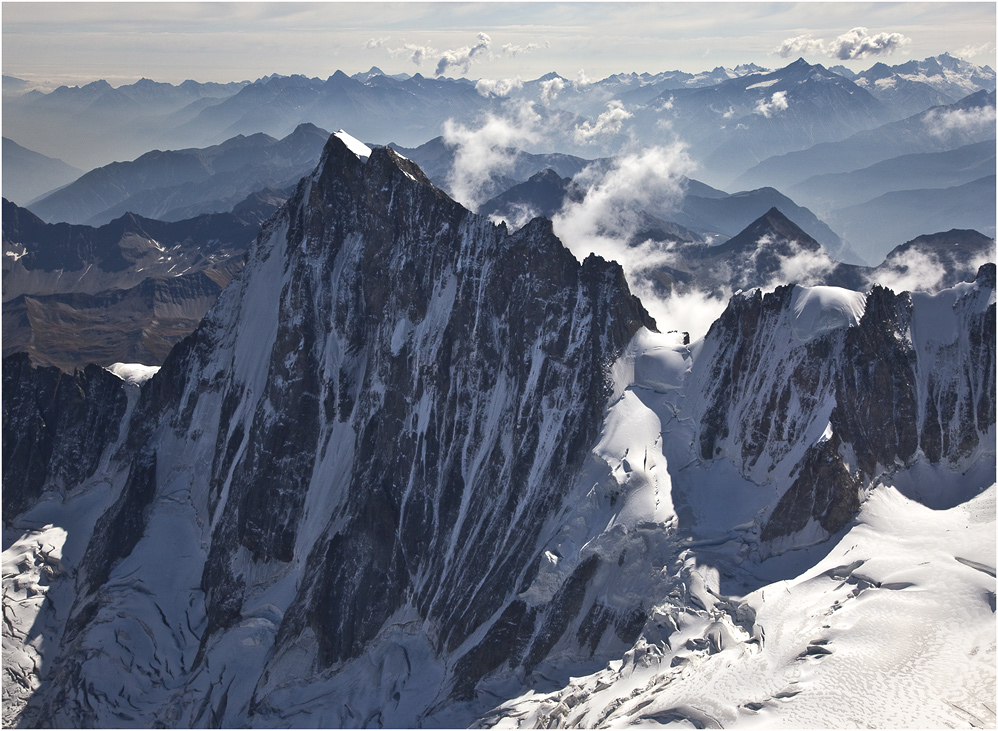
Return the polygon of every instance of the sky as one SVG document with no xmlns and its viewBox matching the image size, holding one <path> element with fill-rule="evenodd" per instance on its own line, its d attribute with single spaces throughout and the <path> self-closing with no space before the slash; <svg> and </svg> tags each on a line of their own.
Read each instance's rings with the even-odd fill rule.
<svg viewBox="0 0 998 731">
<path fill-rule="evenodd" d="M 351 74 L 377 66 L 385 72 L 491 79 L 534 79 L 554 70 L 567 78 L 599 79 L 618 72 L 700 71 L 747 62 L 776 69 L 802 56 L 812 63 L 842 64 L 858 72 L 878 61 L 894 64 L 948 52 L 981 65 L 995 66 L 996 6 L 994 2 L 883 3 L 627 2 L 513 3 L 482 2 L 324 3 L 110 3 L 4 2 L 2 6 L 2 73 L 42 85 L 79 84 L 102 78 L 117 86 L 144 77 L 176 84 L 187 79 L 222 82 L 252 80 L 274 73 L 327 77 L 338 70 Z"/>
</svg>

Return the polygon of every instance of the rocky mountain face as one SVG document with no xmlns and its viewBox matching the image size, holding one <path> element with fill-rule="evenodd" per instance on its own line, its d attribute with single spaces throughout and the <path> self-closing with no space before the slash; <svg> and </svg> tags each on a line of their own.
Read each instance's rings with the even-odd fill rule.
<svg viewBox="0 0 998 731">
<path fill-rule="evenodd" d="M 94 364 L 69 375 L 54 367 L 40 368 L 32 366 L 25 352 L 4 359 L 3 440 L 4 483 L 3 508 L 5 515 L 17 515 L 37 501 L 44 489 L 71 488 L 92 476 L 99 466 L 101 455 L 116 440 L 126 406 L 125 390 L 119 378 Z"/>
<path fill-rule="evenodd" d="M 995 457 L 995 266 L 983 267 L 976 280 L 929 296 L 786 286 L 769 295 L 739 294 L 700 344 L 662 333 L 628 289 L 620 267 L 592 255 L 579 264 L 540 218 L 513 233 L 465 210 L 432 184 L 417 166 L 388 148 L 370 149 L 339 132 L 327 142 L 320 162 L 250 247 L 243 272 L 145 386 L 114 385 L 97 368 L 68 377 L 31 366 L 23 356 L 4 359 L 4 480 L 31 486 L 5 515 L 5 537 L 28 570 L 4 578 L 5 642 L 5 723 L 29 726 L 463 726 L 517 719 L 494 708 L 531 690 L 568 688 L 577 676 L 636 663 L 685 652 L 706 656 L 730 647 L 761 647 L 766 635 L 750 605 L 728 597 L 700 559 L 735 544 L 736 562 L 818 542 L 854 517 L 865 489 L 885 474 L 922 462 L 958 471 Z M 62 469 L 82 437 L 98 433 L 94 461 Z M 565 725 L 575 702 L 565 696 L 545 715 L 547 725 Z M 709 500 L 718 489 L 730 490 L 728 501 Z"/>
<path fill-rule="evenodd" d="M 163 570 L 199 573 L 197 643 L 186 645 L 171 663 L 178 674 L 166 688 L 207 681 L 246 613 L 269 591 L 284 587 L 274 667 L 303 660 L 320 675 L 361 655 L 399 612 L 421 617 L 431 631 L 433 653 L 453 658 L 452 693 L 466 696 L 479 678 L 502 664 L 533 666 L 545 657 L 567 628 L 580 585 L 534 607 L 514 598 L 516 586 L 529 587 L 542 559 L 539 541 L 587 458 L 607 396 L 606 371 L 640 326 L 653 324 L 628 292 L 620 268 L 593 257 L 580 266 L 542 221 L 512 235 L 464 210 L 430 185 L 419 169 L 385 148 L 361 160 L 334 136 L 320 166 L 250 252 L 246 277 L 228 290 L 198 331 L 173 353 L 144 392 L 110 469 L 121 495 L 105 514 L 84 557 L 66 647 L 83 650 L 98 616 L 126 597 L 105 581 L 119 561 L 156 542 L 156 497 L 179 489 L 189 496 L 191 526 L 199 533 L 191 560 Z M 84 714 L 88 723 L 111 723 L 124 708 L 87 712 L 86 689 L 58 687 L 38 711 L 51 720 Z M 90 673 L 85 655 L 72 652 L 52 677 Z M 580 567 L 579 585 L 597 568 L 591 560 Z M 182 464 L 211 464 L 211 470 L 189 472 Z M 634 619 L 606 617 L 627 627 Z M 142 513 L 144 524 L 125 529 Z M 492 637 L 506 636 L 499 652 Z"/>
<path fill-rule="evenodd" d="M 258 234 L 258 201 L 248 201 L 243 213 L 250 221 L 230 213 L 205 215 L 179 222 L 164 222 L 128 214 L 98 228 L 80 225 L 45 223 L 25 209 L 3 200 L 3 353 L 28 352 L 36 363 L 57 366 L 69 372 L 93 363 L 135 362 L 159 366 L 173 345 L 192 331 L 233 276 L 242 268 L 244 251 Z"/>
<path fill-rule="evenodd" d="M 857 512 L 862 490 L 884 473 L 908 467 L 921 458 L 962 471 L 990 449 L 994 422 L 994 264 L 983 266 L 973 284 L 965 284 L 937 295 L 896 293 L 876 286 L 867 295 L 828 288 L 781 287 L 764 297 L 759 291 L 734 298 L 722 317 L 712 327 L 694 367 L 693 405 L 701 460 L 727 456 L 754 482 L 779 484 L 781 495 L 762 525 L 761 540 L 774 541 L 806 531 L 829 536 L 843 527 Z M 804 446 L 805 452 L 786 458 Z"/>
</svg>

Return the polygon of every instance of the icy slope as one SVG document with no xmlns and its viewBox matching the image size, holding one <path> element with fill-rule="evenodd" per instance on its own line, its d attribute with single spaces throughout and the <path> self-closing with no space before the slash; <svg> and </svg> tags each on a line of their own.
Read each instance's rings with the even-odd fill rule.
<svg viewBox="0 0 998 731">
<path fill-rule="evenodd" d="M 483 719 L 481 725 L 508 728 L 596 727 L 673 724 L 701 728 L 814 728 L 847 727 L 938 728 L 993 727 L 995 683 L 995 487 L 952 509 L 938 512 L 905 498 L 889 482 L 875 489 L 853 522 L 821 560 L 800 551 L 757 566 L 762 586 L 741 597 L 735 618 L 728 609 L 734 600 L 722 596 L 700 611 L 688 611 L 668 643 L 641 640 L 622 659 L 555 692 L 530 693 L 505 703 Z M 790 573 L 793 578 L 768 583 L 765 571 Z M 747 627 L 734 621 L 738 616 L 752 619 Z M 664 616 L 657 607 L 651 616 Z"/>
</svg>

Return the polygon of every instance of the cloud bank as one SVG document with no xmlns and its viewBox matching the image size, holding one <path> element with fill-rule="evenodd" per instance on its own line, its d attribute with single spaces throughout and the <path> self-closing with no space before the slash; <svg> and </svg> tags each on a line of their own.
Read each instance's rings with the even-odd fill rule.
<svg viewBox="0 0 998 731">
<path fill-rule="evenodd" d="M 522 89 L 523 83 L 522 78 L 518 76 L 514 78 L 495 80 L 481 78 L 476 84 L 475 88 L 480 95 L 484 96 L 507 97 L 512 91 Z"/>
<path fill-rule="evenodd" d="M 772 52 L 781 57 L 821 54 L 840 60 L 850 60 L 892 54 L 910 43 L 911 39 L 897 32 L 884 32 L 872 35 L 866 27 L 858 26 L 837 37 L 831 41 L 817 39 L 810 35 L 801 35 L 785 40 Z"/>
<path fill-rule="evenodd" d="M 944 138 L 952 136 L 975 136 L 985 132 L 993 131 L 996 123 L 996 108 L 989 106 L 961 109 L 930 110 L 925 116 L 924 120 L 927 130 L 936 137 Z"/>
<path fill-rule="evenodd" d="M 444 123 L 444 143 L 455 150 L 454 162 L 448 180 L 451 192 L 455 199 L 474 211 L 487 198 L 487 186 L 493 175 L 501 175 L 511 170 L 516 162 L 517 148 L 538 142 L 541 135 L 540 127 L 541 117 L 535 111 L 531 102 L 523 102 L 509 108 L 507 117 L 489 113 L 478 128 L 466 127 L 449 119 Z"/>
</svg>

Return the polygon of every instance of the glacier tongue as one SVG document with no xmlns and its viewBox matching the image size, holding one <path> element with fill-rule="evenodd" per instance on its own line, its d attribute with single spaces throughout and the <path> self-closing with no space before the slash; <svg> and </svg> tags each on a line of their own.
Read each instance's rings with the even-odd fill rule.
<svg viewBox="0 0 998 731">
<path fill-rule="evenodd" d="M 5 672 L 19 674 L 4 721 L 65 726 L 327 726 L 604 725 L 633 722 L 825 726 L 824 707 L 857 704 L 856 723 L 878 725 L 904 704 L 908 686 L 924 695 L 938 681 L 960 711 L 935 701 L 897 716 L 919 724 L 988 717 L 962 681 L 994 689 L 994 646 L 984 642 L 993 540 L 994 426 L 994 266 L 982 268 L 977 282 L 928 298 L 875 289 L 866 296 L 819 286 L 737 296 L 699 345 L 662 333 L 628 290 L 620 267 L 592 255 L 580 265 L 540 219 L 512 234 L 470 213 L 433 187 L 412 161 L 338 133 L 329 139 L 320 163 L 251 247 L 245 268 L 201 323 L 139 391 L 100 369 L 55 382 L 25 361 L 4 362 L 5 433 L 40 420 L 29 394 L 51 393 L 72 421 L 102 426 L 96 463 L 72 464 L 89 433 L 67 424 L 47 437 L 57 459 L 4 536 Z M 898 615 L 934 622 L 948 597 L 969 635 L 949 623 L 934 630 L 931 664 L 883 630 Z M 878 708 L 863 705 L 873 660 L 890 702 Z M 916 490 L 928 473 L 948 486 L 928 496 Z M 956 545 L 939 532 L 974 523 Z M 945 319 L 957 335 L 940 339 L 933 326 Z M 58 576 L 39 602 L 48 569 Z M 916 539 L 938 519 L 931 542 Z"/>
</svg>

